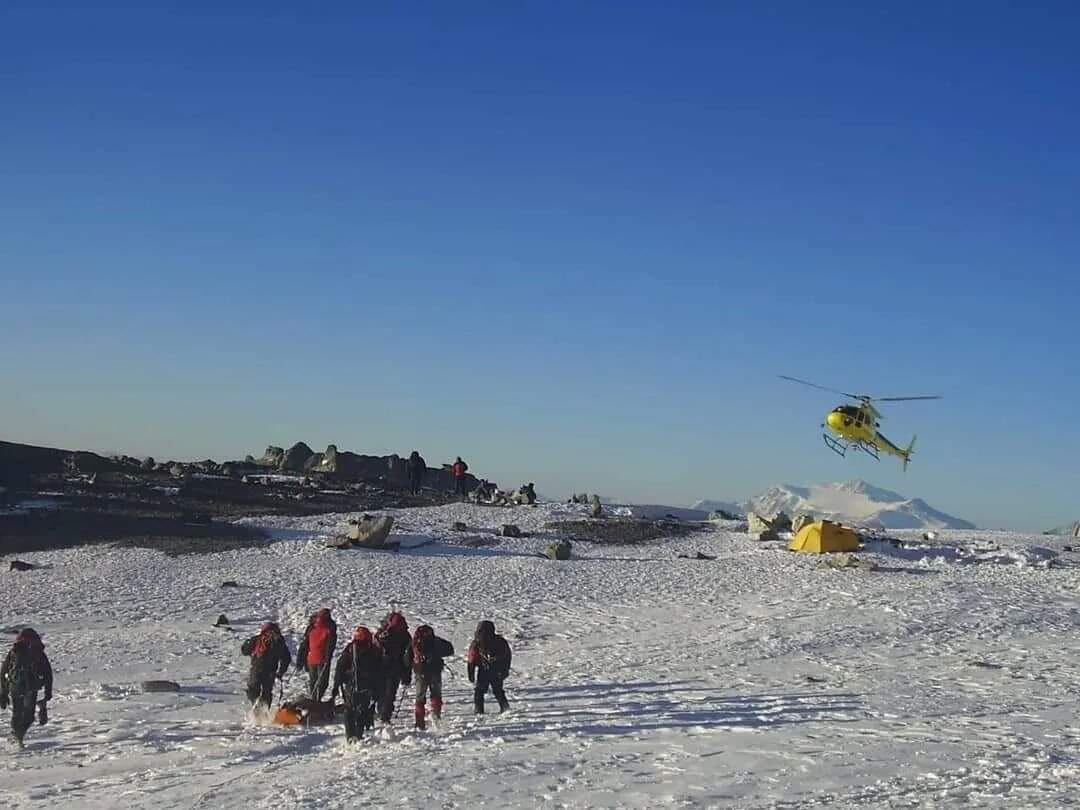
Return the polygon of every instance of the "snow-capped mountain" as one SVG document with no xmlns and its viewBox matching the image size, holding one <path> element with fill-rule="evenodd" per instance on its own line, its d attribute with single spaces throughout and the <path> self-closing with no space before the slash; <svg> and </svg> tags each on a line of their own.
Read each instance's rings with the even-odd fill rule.
<svg viewBox="0 0 1080 810">
<path fill-rule="evenodd" d="M 851 481 L 827 483 L 806 487 L 787 485 L 776 486 L 748 500 L 743 509 L 770 516 L 782 510 L 791 516 L 802 513 L 809 513 L 817 517 L 863 526 L 887 529 L 975 529 L 974 524 L 935 509 L 919 498 L 909 498 L 894 492 L 873 486 L 864 481 L 856 479 Z"/>
<path fill-rule="evenodd" d="M 746 511 L 745 506 L 739 503 L 715 500 L 703 499 L 691 505 L 691 509 L 705 512 L 707 514 L 720 511 L 726 512 L 730 514 L 741 514 Z"/>
</svg>

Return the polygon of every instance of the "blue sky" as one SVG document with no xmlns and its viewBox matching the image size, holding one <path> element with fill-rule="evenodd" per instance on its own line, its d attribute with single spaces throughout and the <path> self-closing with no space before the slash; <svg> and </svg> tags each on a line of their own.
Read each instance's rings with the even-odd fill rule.
<svg viewBox="0 0 1080 810">
<path fill-rule="evenodd" d="M 1069 3 L 1022 11 L 1005 4 L 851 4 L 415 3 L 411 4 L 135 3 L 102 7 L 10 2 L 0 12 L 0 311 L 1 435 L 12 440 L 171 457 L 233 457 L 296 441 L 381 453 L 419 448 L 432 464 L 462 454 L 477 472 L 509 485 L 530 479 L 552 496 L 582 490 L 665 503 L 747 496 L 770 485 L 862 477 L 987 526 L 1043 528 L 1078 518 L 1080 242 L 1075 209 L 1080 183 L 1080 11 Z M 943 401 L 890 406 L 883 428 L 898 443 L 918 432 L 920 453 L 905 475 L 894 462 L 836 458 L 821 445 L 818 426 L 836 398 L 776 379 L 780 373 L 880 395 L 943 393 Z"/>
</svg>

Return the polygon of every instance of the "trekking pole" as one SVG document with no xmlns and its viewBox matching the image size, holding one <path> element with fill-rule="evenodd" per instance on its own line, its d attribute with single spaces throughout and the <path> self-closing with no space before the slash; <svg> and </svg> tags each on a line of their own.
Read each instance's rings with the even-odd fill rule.
<svg viewBox="0 0 1080 810">
<path fill-rule="evenodd" d="M 406 684 L 402 691 L 399 699 L 398 699 L 391 717 L 391 721 L 395 718 L 398 710 L 402 704 L 406 701 L 409 690 L 411 688 L 411 684 Z"/>
</svg>

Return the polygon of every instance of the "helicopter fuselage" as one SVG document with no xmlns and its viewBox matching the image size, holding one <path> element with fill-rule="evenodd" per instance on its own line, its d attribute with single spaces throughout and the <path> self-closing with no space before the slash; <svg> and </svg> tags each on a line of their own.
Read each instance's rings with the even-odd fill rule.
<svg viewBox="0 0 1080 810">
<path fill-rule="evenodd" d="M 897 456 L 907 462 L 910 455 L 910 448 L 906 449 L 897 446 L 877 430 L 880 424 L 871 409 L 867 407 L 841 405 L 835 408 L 826 416 L 825 425 L 830 431 L 842 440 L 874 455 L 879 451 Z"/>
</svg>

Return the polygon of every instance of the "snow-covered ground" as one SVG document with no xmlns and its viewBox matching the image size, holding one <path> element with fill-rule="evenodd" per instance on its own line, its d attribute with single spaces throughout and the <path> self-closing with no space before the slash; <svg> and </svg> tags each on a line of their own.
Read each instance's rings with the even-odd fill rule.
<svg viewBox="0 0 1080 810">
<path fill-rule="evenodd" d="M 1080 724 L 1075 716 L 1080 573 L 1060 539 L 947 530 L 933 546 L 899 549 L 875 543 L 876 572 L 823 570 L 815 558 L 717 529 L 684 539 L 629 549 L 575 544 L 575 561 L 539 560 L 545 521 L 587 508 L 558 505 L 509 509 L 456 506 L 399 511 L 395 531 L 406 543 L 439 542 L 402 553 L 328 550 L 322 540 L 342 527 L 347 515 L 250 521 L 273 528 L 277 541 L 264 548 L 173 558 L 148 550 L 99 546 L 23 555 L 42 569 L 4 574 L 0 624 L 6 632 L 28 623 L 42 630 L 57 676 L 49 726 L 32 728 L 25 751 L 0 748 L 0 807 L 167 808 L 743 807 L 1060 807 L 1072 803 L 1080 773 Z M 510 714 L 474 720 L 463 663 L 453 662 L 443 727 L 426 733 L 408 731 L 403 710 L 393 739 L 370 739 L 348 748 L 338 727 L 304 731 L 249 724 L 242 696 L 247 660 L 239 655 L 240 642 L 264 620 L 279 620 L 294 643 L 313 609 L 330 605 L 342 626 L 376 625 L 393 599 L 413 625 L 429 621 L 463 652 L 477 619 L 493 618 L 515 648 Z M 473 549 L 463 543 L 510 522 L 540 535 Z M 184 685 L 180 694 L 140 694 L 140 680 L 169 677 Z M 220 612 L 230 617 L 235 631 L 211 627 Z M 679 558 L 698 551 L 718 556 L 714 562 Z M 1037 547 L 1050 543 L 1060 555 L 1052 563 Z M 471 527 L 464 535 L 450 529 L 459 519 Z"/>
</svg>

